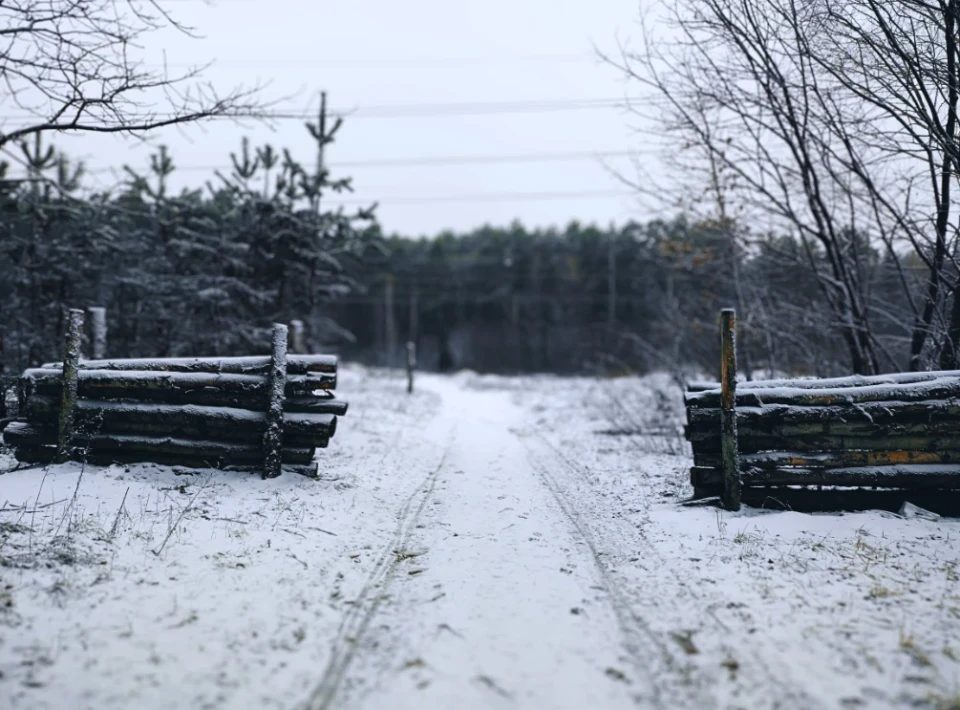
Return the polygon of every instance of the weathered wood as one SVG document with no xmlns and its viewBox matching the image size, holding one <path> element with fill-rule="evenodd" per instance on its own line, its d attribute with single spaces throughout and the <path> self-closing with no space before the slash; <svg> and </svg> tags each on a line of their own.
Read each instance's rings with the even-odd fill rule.
<svg viewBox="0 0 960 710">
<path fill-rule="evenodd" d="M 736 321 L 733 309 L 724 309 L 721 314 L 721 431 L 722 467 L 724 476 L 723 503 L 725 508 L 735 511 L 740 509 L 740 467 L 738 458 L 736 404 L 736 339 L 735 335 Z"/>
<path fill-rule="evenodd" d="M 228 471 L 235 471 L 261 474 L 263 469 L 262 460 L 255 463 L 219 463 L 207 458 L 194 458 L 179 454 L 171 455 L 158 452 L 150 453 L 147 459 L 142 452 L 100 452 L 92 451 L 85 454 L 84 459 L 88 464 L 107 466 L 114 464 L 137 463 L 151 463 L 178 468 L 191 468 L 195 469 L 218 468 Z M 52 462 L 56 453 L 56 447 L 34 447 L 22 446 L 15 449 L 15 458 L 24 463 L 44 464 Z M 283 464 L 282 472 L 314 478 L 318 477 L 318 466 L 316 462 L 303 464 Z M 81 452 L 77 451 L 77 457 L 81 456 Z"/>
<path fill-rule="evenodd" d="M 273 349 L 271 357 L 271 370 L 269 375 L 268 400 L 265 420 L 266 425 L 263 437 L 264 465 L 263 478 L 275 478 L 281 474 L 281 454 L 284 414 L 283 410 L 285 383 L 287 375 L 286 370 L 288 330 L 284 324 L 273 324 Z"/>
<path fill-rule="evenodd" d="M 90 358 L 95 359 L 103 359 L 106 355 L 107 329 L 106 309 L 103 307 L 88 307 L 87 312 L 89 319 L 89 330 Z"/>
<path fill-rule="evenodd" d="M 829 378 L 797 378 L 756 380 L 739 383 L 738 388 L 741 391 L 757 389 L 785 388 L 814 389 L 861 387 L 875 385 L 893 385 L 923 382 L 941 378 L 960 377 L 960 369 L 949 371 L 938 371 L 895 373 L 872 376 L 859 375 Z M 719 382 L 690 382 L 686 391 L 697 392 L 719 390 L 721 386 Z"/>
<path fill-rule="evenodd" d="M 859 436 L 808 436 L 802 437 L 746 436 L 739 430 L 738 435 L 738 450 L 742 456 L 760 452 L 782 450 L 802 452 L 824 452 L 853 450 L 878 451 L 915 450 L 919 451 L 960 450 L 960 434 L 952 434 L 936 436 L 901 436 L 897 435 Z M 690 442 L 694 454 L 718 454 L 722 450 L 719 435 L 711 439 L 703 439 Z"/>
<path fill-rule="evenodd" d="M 270 356 L 245 356 L 241 357 L 171 358 L 154 358 L 87 360 L 81 363 L 81 369 L 133 371 L 177 372 L 196 372 L 229 374 L 266 375 L 270 369 Z M 338 357 L 331 355 L 288 355 L 288 375 L 318 373 L 336 374 L 338 366 Z M 61 369 L 62 362 L 43 363 L 42 368 Z"/>
<path fill-rule="evenodd" d="M 308 397 L 287 397 L 284 401 L 284 412 L 307 413 L 316 413 L 333 414 L 339 416 L 344 416 L 348 410 L 348 402 L 327 397 L 322 397 L 310 396 Z"/>
<path fill-rule="evenodd" d="M 71 448 L 77 451 L 76 456 L 83 456 L 90 451 L 105 455 L 113 452 L 126 453 L 162 454 L 192 458 L 200 458 L 212 461 L 242 463 L 260 463 L 264 457 L 264 448 L 256 443 L 189 439 L 172 436 L 135 434 L 85 434 L 77 432 L 73 439 Z M 25 422 L 12 422 L 4 432 L 4 442 L 11 447 L 41 447 L 57 444 L 51 430 Z M 282 449 L 282 462 L 287 463 L 309 463 L 314 458 L 314 447 L 288 447 Z"/>
<path fill-rule="evenodd" d="M 65 339 L 62 369 L 59 374 L 61 403 L 59 412 L 56 461 L 61 462 L 68 460 L 74 424 L 74 411 L 78 390 L 78 366 L 80 355 L 84 315 L 82 310 L 74 309 L 70 311 Z"/>
<path fill-rule="evenodd" d="M 140 431 L 202 439 L 215 439 L 229 441 L 241 441 L 262 435 L 266 425 L 266 413 L 237 408 L 134 402 L 122 402 L 79 399 L 76 404 L 77 428 L 90 430 L 94 427 L 105 433 L 130 433 Z M 326 413 L 304 412 L 284 412 L 284 444 L 299 445 L 303 442 L 314 442 L 318 445 L 336 434 L 337 416 Z M 51 397 L 33 395 L 26 401 L 25 412 L 30 421 L 44 422 L 54 420 L 58 410 L 57 402 Z"/>
<path fill-rule="evenodd" d="M 767 469 L 749 468 L 741 473 L 745 491 L 750 488 L 781 485 L 812 486 L 866 486 L 888 488 L 921 488 L 960 489 L 960 464 L 908 464 L 900 465 L 853 466 L 829 469 L 784 467 Z M 691 480 L 693 485 L 706 491 L 717 490 L 723 485 L 723 474 L 719 468 L 695 466 L 691 470 Z"/>
<path fill-rule="evenodd" d="M 872 385 L 856 387 L 812 389 L 808 388 L 779 388 L 742 390 L 736 394 L 736 407 L 760 407 L 773 404 L 804 406 L 831 406 L 872 402 L 897 401 L 906 402 L 960 397 L 960 377 L 946 376 L 918 382 L 889 385 Z M 711 390 L 685 394 L 685 401 L 688 408 L 721 408 L 722 391 Z"/>
<path fill-rule="evenodd" d="M 781 424 L 775 421 L 754 423 L 750 422 L 745 423 L 738 418 L 738 435 L 742 451 L 746 449 L 743 440 L 766 441 L 809 441 L 828 438 L 845 439 L 880 440 L 885 438 L 948 437 L 960 434 L 960 420 L 954 419 L 935 421 L 886 421 L 875 423 L 867 421 L 826 421 L 792 424 Z M 717 417 L 714 421 L 714 426 L 691 426 L 685 429 L 686 438 L 696 447 L 702 442 L 718 442 Z M 871 443 L 867 448 L 874 448 Z M 833 448 L 833 444 L 826 447 Z"/>
<path fill-rule="evenodd" d="M 209 398 L 216 393 L 226 397 L 247 395 L 256 408 L 263 410 L 269 391 L 269 382 L 264 376 L 256 375 L 191 372 L 125 371 L 113 370 L 87 370 L 77 372 L 78 391 L 81 396 L 92 397 L 112 398 L 119 392 L 121 396 L 139 399 L 149 399 L 152 392 L 163 392 L 172 397 L 176 393 L 182 393 L 185 397 L 202 390 Z M 287 376 L 285 392 L 288 396 L 304 396 L 318 390 L 333 390 L 336 385 L 336 375 L 321 373 Z M 61 373 L 53 369 L 35 368 L 24 372 L 21 380 L 28 392 L 59 393 L 62 379 Z"/>
<path fill-rule="evenodd" d="M 960 463 L 960 449 L 928 451 L 892 450 L 870 451 L 859 450 L 823 452 L 767 451 L 747 454 L 741 452 L 740 459 L 741 472 L 752 468 L 770 469 L 782 467 L 825 468 L 919 464 L 947 464 Z M 724 465 L 723 454 L 696 452 L 694 456 L 695 466 L 720 467 Z"/>
</svg>

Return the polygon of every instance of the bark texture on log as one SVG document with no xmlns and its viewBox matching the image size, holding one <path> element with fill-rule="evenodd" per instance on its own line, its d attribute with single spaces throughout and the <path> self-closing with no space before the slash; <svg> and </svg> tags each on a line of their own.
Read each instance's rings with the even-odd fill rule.
<svg viewBox="0 0 960 710">
<path fill-rule="evenodd" d="M 200 458 L 212 461 L 256 464 L 264 459 L 264 450 L 261 445 L 239 442 L 229 442 L 217 440 L 202 440 L 160 435 L 128 434 L 83 434 L 77 433 L 72 441 L 71 448 L 78 451 L 82 457 L 87 452 L 105 455 L 112 453 L 133 453 L 181 455 L 191 458 Z M 50 429 L 24 422 L 12 422 L 4 432 L 4 442 L 11 447 L 42 447 L 56 444 L 55 432 Z M 281 454 L 284 463 L 309 463 L 313 458 L 315 452 L 313 447 L 288 447 L 283 448 Z"/>
<path fill-rule="evenodd" d="M 773 404 L 804 406 L 826 406 L 849 405 L 860 403 L 898 401 L 906 402 L 960 397 L 960 376 L 942 376 L 923 381 L 889 385 L 883 384 L 858 387 L 826 388 L 818 389 L 794 387 L 742 389 L 736 395 L 736 407 L 762 407 Z M 689 393 L 684 397 L 689 408 L 714 408 L 721 407 L 722 392 L 715 390 Z"/>
<path fill-rule="evenodd" d="M 58 425 L 56 462 L 62 462 L 68 460 L 74 424 L 74 409 L 78 392 L 78 373 L 84 316 L 83 311 L 75 309 L 70 311 L 64 347 L 64 359 L 59 377 L 61 398 Z"/>
<path fill-rule="evenodd" d="M 140 430 L 192 437 L 242 441 L 262 434 L 266 425 L 266 413 L 237 408 L 133 402 L 122 402 L 79 399 L 75 407 L 78 428 L 88 430 L 95 427 L 104 432 L 128 433 Z M 297 440 L 328 439 L 336 433 L 337 415 L 322 413 L 288 413 L 284 413 L 284 443 Z M 58 410 L 54 398 L 36 395 L 29 398 L 25 413 L 31 421 L 44 422 L 54 419 Z"/>
<path fill-rule="evenodd" d="M 151 358 L 86 360 L 81 363 L 82 369 L 132 371 L 175 372 L 198 372 L 214 374 L 242 374 L 265 375 L 270 371 L 270 356 L 246 356 L 242 357 L 178 358 Z M 338 357 L 331 355 L 288 355 L 288 374 L 328 373 L 336 375 L 338 364 Z M 46 369 L 62 369 L 62 362 L 50 362 L 40 366 Z"/>
<path fill-rule="evenodd" d="M 148 399 L 154 391 L 170 398 L 181 396 L 187 401 L 195 393 L 203 393 L 209 396 L 232 396 L 243 401 L 249 401 L 254 409 L 265 410 L 270 384 L 266 377 L 258 375 L 205 373 L 199 372 L 174 372 L 91 370 L 87 369 L 76 372 L 79 395 L 104 398 L 119 393 L 123 396 L 139 399 Z M 336 385 L 336 374 L 318 373 L 286 377 L 285 394 L 294 397 L 308 396 L 318 390 L 333 390 Z M 62 374 L 54 369 L 35 368 L 24 371 L 21 380 L 27 392 L 60 393 Z"/>
<path fill-rule="evenodd" d="M 208 457 L 194 457 L 178 454 L 167 454 L 160 452 L 152 452 L 148 454 L 141 452 L 105 452 L 74 450 L 74 454 L 77 460 L 83 459 L 89 464 L 105 466 L 128 463 L 153 463 L 166 466 L 200 469 L 211 468 L 233 471 L 261 474 L 263 469 L 262 460 L 252 463 L 224 463 Z M 20 462 L 42 464 L 50 463 L 55 459 L 56 447 L 32 447 L 22 446 L 15 449 L 16 457 Z M 301 464 L 283 464 L 282 472 L 318 478 L 318 466 L 316 462 Z"/>
<path fill-rule="evenodd" d="M 960 478 L 960 464 L 908 464 L 900 465 L 850 466 L 832 469 L 787 467 L 766 469 L 746 468 L 741 474 L 746 487 L 775 486 L 821 486 L 903 488 L 923 488 L 956 489 Z M 718 488 L 724 483 L 720 468 L 695 466 L 691 471 L 691 480 L 695 486 L 705 488 Z"/>
<path fill-rule="evenodd" d="M 737 371 L 735 337 L 736 322 L 735 313 L 731 308 L 721 312 L 721 340 L 722 356 L 721 379 L 721 426 L 720 430 L 722 465 L 724 476 L 723 499 L 724 507 L 733 511 L 740 510 L 740 492 L 741 486 L 736 411 L 736 377 Z"/>
<path fill-rule="evenodd" d="M 287 358 L 288 328 L 282 324 L 273 324 L 273 351 L 271 357 L 271 370 L 268 377 L 268 400 L 265 420 L 266 428 L 263 437 L 264 463 L 263 478 L 275 478 L 281 474 L 281 453 L 284 417 L 283 406 L 287 373 L 286 364 Z"/>
</svg>

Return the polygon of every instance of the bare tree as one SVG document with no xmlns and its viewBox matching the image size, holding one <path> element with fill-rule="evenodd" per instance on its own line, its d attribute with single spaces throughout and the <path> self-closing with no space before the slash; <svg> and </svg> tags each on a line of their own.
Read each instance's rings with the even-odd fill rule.
<svg viewBox="0 0 960 710">
<path fill-rule="evenodd" d="M 953 324 L 946 327 L 943 310 L 948 292 L 957 288 L 949 260 L 958 239 L 955 210 L 958 157 L 958 56 L 960 20 L 960 4 L 955 0 L 898 0 L 894 2 L 873 0 L 814 0 L 806 4 L 807 24 L 822 28 L 808 44 L 817 68 L 866 109 L 871 120 L 860 123 L 861 133 L 852 140 L 867 140 L 883 154 L 885 164 L 899 177 L 899 200 L 872 190 L 873 207 L 885 212 L 899 237 L 906 239 L 928 270 L 923 305 L 916 313 L 910 347 L 910 370 L 920 369 L 928 360 L 925 350 L 935 357 L 939 348 L 941 366 L 954 367 L 960 334 L 960 300 L 954 299 Z M 851 159 L 843 166 L 869 185 L 871 176 L 859 162 Z"/>
<path fill-rule="evenodd" d="M 858 186 L 838 169 L 837 153 L 843 149 L 828 125 L 841 120 L 806 48 L 803 21 L 791 0 L 766 3 L 755 0 L 682 0 L 671 6 L 671 19 L 680 39 L 668 45 L 658 44 L 648 32 L 640 52 L 624 52 L 621 67 L 632 77 L 654 90 L 668 125 L 684 147 L 707 159 L 682 165 L 688 175 L 712 187 L 719 166 L 728 176 L 728 202 L 739 202 L 747 215 L 771 216 L 781 228 L 793 231 L 804 247 L 809 267 L 815 271 L 836 326 L 846 343 L 855 372 L 876 373 L 880 365 L 877 343 L 872 333 L 868 303 L 869 275 L 862 248 Z"/>
<path fill-rule="evenodd" d="M 139 55 L 139 42 L 148 34 L 171 29 L 193 38 L 193 30 L 179 22 L 164 8 L 161 0 L 3 0 L 0 4 L 0 100 L 6 110 L 0 129 L 0 148 L 35 134 L 61 131 L 138 134 L 161 127 L 223 117 L 262 117 L 264 105 L 260 100 L 261 87 L 236 88 L 223 95 L 201 80 L 205 66 L 191 68 L 172 75 L 165 66 L 152 68 Z"/>
</svg>

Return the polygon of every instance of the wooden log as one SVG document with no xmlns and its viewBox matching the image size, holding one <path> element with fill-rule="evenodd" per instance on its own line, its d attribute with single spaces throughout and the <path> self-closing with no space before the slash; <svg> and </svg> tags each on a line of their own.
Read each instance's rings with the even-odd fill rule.
<svg viewBox="0 0 960 710">
<path fill-rule="evenodd" d="M 68 328 L 65 336 L 63 365 L 59 374 L 61 400 L 58 418 L 57 452 L 56 461 L 61 462 L 68 460 L 68 452 L 73 434 L 74 420 L 74 409 L 78 392 L 78 364 L 80 357 L 84 313 L 80 310 L 74 309 L 69 312 Z"/>
<path fill-rule="evenodd" d="M 107 329 L 106 309 L 102 307 L 88 307 L 87 312 L 89 319 L 89 333 L 90 355 L 91 359 L 103 359 L 106 355 Z"/>
<path fill-rule="evenodd" d="M 876 419 L 872 421 L 864 419 L 832 420 L 785 422 L 772 418 L 768 420 L 743 420 L 738 415 L 738 433 L 740 438 L 769 439 L 803 439 L 826 436 L 875 438 L 907 436 L 942 436 L 960 432 L 960 418 L 922 415 L 916 416 L 904 416 L 897 418 Z M 687 425 L 685 432 L 686 438 L 693 443 L 717 439 L 718 416 L 713 421 Z"/>
<path fill-rule="evenodd" d="M 266 413 L 237 408 L 153 403 L 105 401 L 81 399 L 76 402 L 77 427 L 88 430 L 96 429 L 105 433 L 135 433 L 139 431 L 201 439 L 214 439 L 228 441 L 241 441 L 262 435 L 266 424 Z M 301 413 L 285 412 L 283 443 L 296 446 L 308 442 L 312 445 L 322 445 L 336 433 L 337 415 L 311 412 Z M 57 402 L 51 397 L 34 395 L 27 399 L 25 413 L 30 422 L 50 422 L 56 418 Z"/>
<path fill-rule="evenodd" d="M 948 450 L 960 450 L 960 434 L 954 433 L 932 436 L 880 435 L 844 436 L 746 436 L 741 430 L 738 434 L 738 447 L 741 455 L 752 454 L 757 452 L 782 450 L 804 452 L 820 452 L 857 450 L 878 451 L 909 450 L 925 451 Z M 700 439 L 690 442 L 694 453 L 718 453 L 722 450 L 719 436 L 715 435 L 713 439 Z"/>
<path fill-rule="evenodd" d="M 347 413 L 348 407 L 348 403 L 342 400 L 325 397 L 307 396 L 309 397 L 289 397 L 284 399 L 284 412 L 333 414 L 339 416 L 343 416 Z"/>
<path fill-rule="evenodd" d="M 906 464 L 882 466 L 853 466 L 829 469 L 817 468 L 797 468 L 787 467 L 766 469 L 750 468 L 743 471 L 741 477 L 745 488 L 779 485 L 826 486 L 866 486 L 886 488 L 923 488 L 960 489 L 960 464 Z M 691 469 L 691 480 L 695 486 L 706 489 L 716 490 L 723 485 L 723 477 L 720 468 L 696 466 Z"/>
<path fill-rule="evenodd" d="M 170 436 L 155 436 L 139 434 L 85 434 L 77 432 L 70 447 L 75 453 L 71 457 L 82 456 L 84 452 L 93 452 L 105 455 L 115 453 L 143 454 L 140 460 L 153 461 L 152 455 L 157 454 L 207 460 L 220 463 L 260 463 L 264 457 L 264 448 L 256 443 L 189 439 Z M 14 422 L 4 430 L 4 441 L 9 446 L 34 448 L 56 445 L 56 438 L 50 429 L 24 422 Z M 284 447 L 279 455 L 284 463 L 308 463 L 313 460 L 315 452 L 313 447 Z"/>
<path fill-rule="evenodd" d="M 245 356 L 241 357 L 169 358 L 151 358 L 92 360 L 82 361 L 81 369 L 135 371 L 187 372 L 259 375 L 266 375 L 270 368 L 270 356 Z M 338 357 L 331 355 L 289 355 L 288 360 L 288 374 L 324 373 L 336 374 L 338 366 Z M 62 362 L 43 363 L 42 368 L 62 369 Z"/>
<path fill-rule="evenodd" d="M 211 468 L 248 473 L 262 473 L 262 460 L 254 464 L 228 463 L 219 465 L 207 459 L 157 453 L 152 453 L 150 460 L 145 460 L 141 453 L 133 452 L 87 452 L 85 456 L 80 450 L 73 449 L 77 457 L 84 455 L 84 460 L 89 464 L 107 466 L 115 464 L 138 463 L 153 463 L 166 466 L 199 469 Z M 18 461 L 25 463 L 44 464 L 53 462 L 56 452 L 56 447 L 32 447 L 22 446 L 15 449 L 14 454 Z M 283 473 L 289 473 L 314 478 L 318 478 L 318 466 L 316 462 L 301 464 L 285 464 L 282 468 Z"/>
<path fill-rule="evenodd" d="M 857 387 L 876 385 L 891 385 L 915 383 L 945 378 L 960 378 L 960 370 L 951 370 L 947 371 L 934 371 L 899 373 L 871 376 L 856 375 L 843 377 L 825 378 L 815 378 L 811 377 L 763 380 L 756 380 L 739 383 L 738 388 L 741 391 L 756 389 L 786 388 L 817 389 Z M 690 382 L 687 387 L 687 391 L 696 392 L 719 390 L 721 386 L 719 382 Z"/>
<path fill-rule="evenodd" d="M 736 319 L 733 309 L 724 309 L 721 314 L 721 350 L 722 354 L 721 369 L 721 430 L 722 468 L 724 473 L 723 504 L 726 509 L 735 511 L 740 509 L 740 468 L 737 442 L 736 393 L 736 355 L 735 338 Z"/>
<path fill-rule="evenodd" d="M 751 468 L 770 469 L 784 467 L 819 468 L 837 468 L 863 466 L 879 466 L 903 464 L 945 464 L 960 463 L 960 449 L 948 450 L 926 451 L 894 450 L 869 451 L 861 450 L 820 452 L 768 451 L 740 455 L 741 472 Z M 723 454 L 709 453 L 694 453 L 694 461 L 696 466 L 710 467 L 723 465 Z"/>
<path fill-rule="evenodd" d="M 736 407 L 762 407 L 773 404 L 793 405 L 798 407 L 850 405 L 871 402 L 897 401 L 906 402 L 960 397 L 960 377 L 949 376 L 919 382 L 888 385 L 884 384 L 856 387 L 811 389 L 807 388 L 779 388 L 742 390 L 736 394 Z M 702 391 L 685 394 L 685 402 L 688 409 L 721 407 L 722 392 L 717 390 Z"/>
<path fill-rule="evenodd" d="M 81 396 L 88 397 L 113 398 L 118 392 L 122 396 L 137 399 L 150 399 L 151 393 L 161 392 L 172 401 L 180 393 L 187 400 L 193 393 L 204 392 L 210 399 L 222 395 L 227 399 L 249 401 L 253 407 L 263 411 L 268 394 L 269 382 L 264 376 L 255 375 L 190 372 L 124 371 L 114 370 L 81 370 L 77 373 L 78 391 Z M 288 376 L 284 392 L 289 396 L 299 397 L 307 396 L 318 390 L 335 389 L 336 375 L 321 373 Z M 25 371 L 21 379 L 27 393 L 59 393 L 63 376 L 55 369 L 35 368 Z"/>
<path fill-rule="evenodd" d="M 271 363 L 271 370 L 269 375 L 268 400 L 265 420 L 266 424 L 263 440 L 264 464 L 263 478 L 275 478 L 281 474 L 281 454 L 284 417 L 283 407 L 285 390 L 288 330 L 284 324 L 274 324 Z"/>
</svg>

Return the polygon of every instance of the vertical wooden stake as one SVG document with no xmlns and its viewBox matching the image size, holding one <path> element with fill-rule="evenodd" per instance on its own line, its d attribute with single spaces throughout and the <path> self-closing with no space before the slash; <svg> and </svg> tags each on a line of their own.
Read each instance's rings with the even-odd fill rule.
<svg viewBox="0 0 960 710">
<path fill-rule="evenodd" d="M 414 375 L 414 370 L 416 366 L 416 346 L 414 342 L 407 342 L 406 346 L 407 352 L 407 357 L 406 366 L 408 383 L 407 388 L 408 393 L 413 393 Z"/>
<path fill-rule="evenodd" d="M 721 313 L 721 437 L 723 477 L 724 481 L 722 500 L 724 507 L 729 510 L 736 511 L 740 509 L 741 502 L 741 487 L 735 402 L 736 398 L 736 376 L 737 372 L 736 355 L 736 317 L 734 309 L 724 309 Z"/>
<path fill-rule="evenodd" d="M 84 315 L 82 310 L 70 309 L 64 347 L 62 373 L 62 390 L 58 424 L 58 435 L 55 461 L 59 463 L 68 460 L 70 452 L 70 446 L 73 435 L 74 413 L 77 397 L 79 364 Z"/>
<path fill-rule="evenodd" d="M 87 307 L 87 313 L 89 317 L 90 329 L 90 359 L 104 359 L 106 355 L 107 328 L 106 311 L 105 307 Z"/>
<path fill-rule="evenodd" d="M 305 353 L 305 332 L 303 320 L 292 320 L 289 325 L 290 334 L 289 343 L 290 351 L 295 354 L 301 354 Z"/>
<path fill-rule="evenodd" d="M 264 464 L 263 478 L 274 478 L 281 475 L 283 422 L 283 408 L 287 370 L 288 327 L 282 324 L 273 324 L 271 366 L 267 377 L 269 398 L 266 414 L 266 427 L 263 440 Z"/>
</svg>

